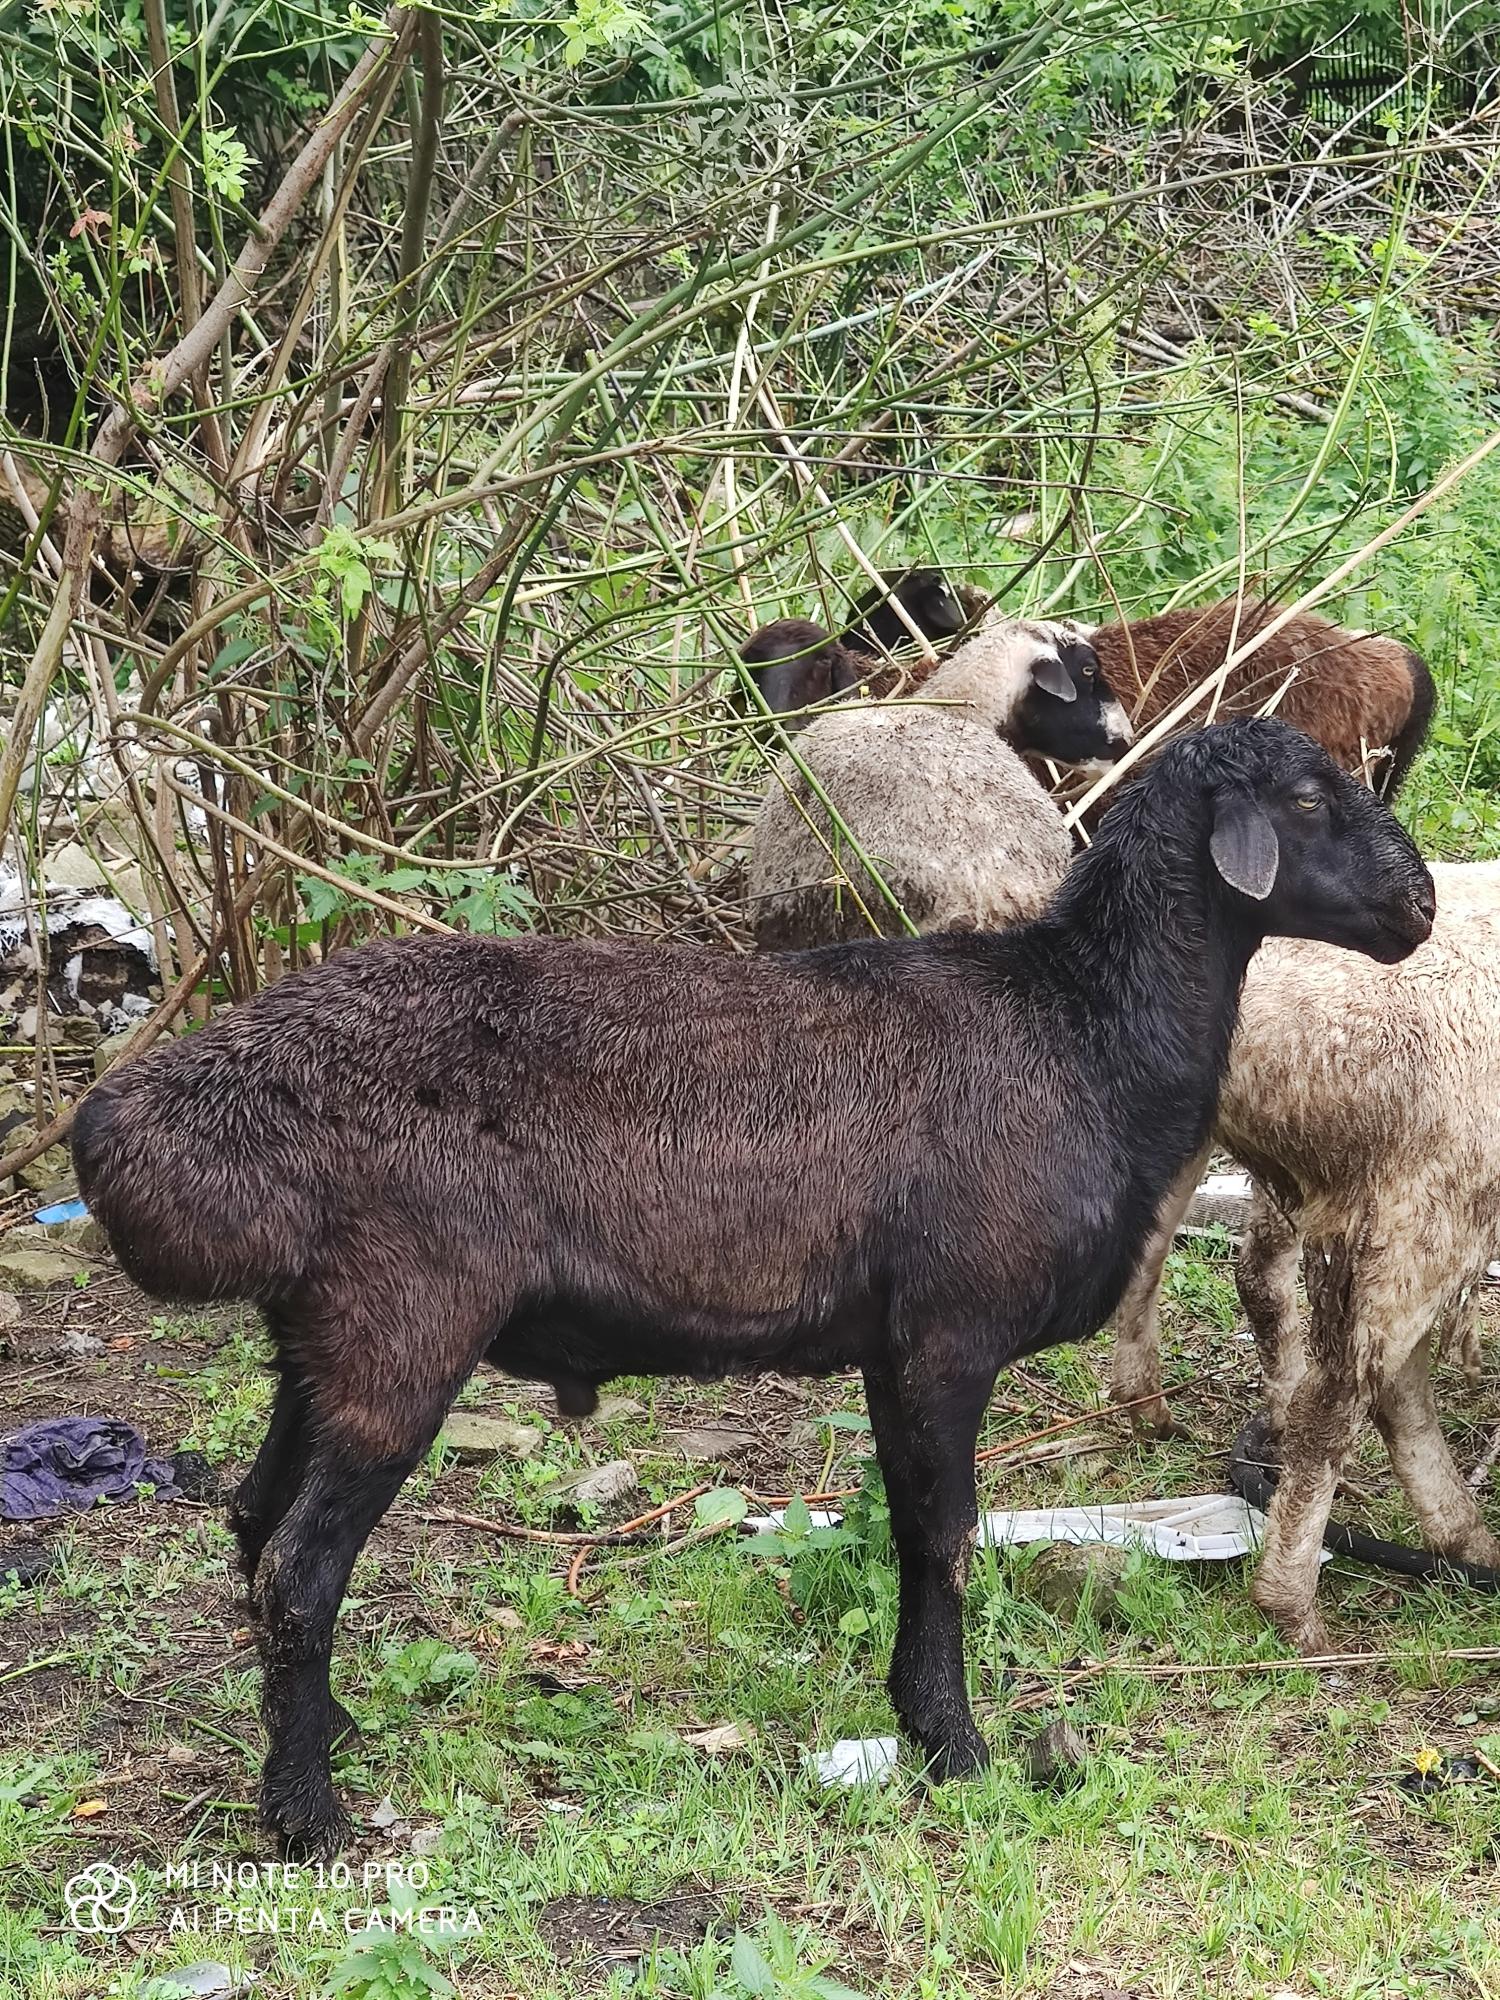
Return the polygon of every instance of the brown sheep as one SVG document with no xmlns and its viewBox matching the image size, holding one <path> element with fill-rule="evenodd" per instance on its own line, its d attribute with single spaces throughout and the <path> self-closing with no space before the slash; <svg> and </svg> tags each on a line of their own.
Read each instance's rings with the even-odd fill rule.
<svg viewBox="0 0 1500 2000">
<path fill-rule="evenodd" d="M 1293 674 L 1274 713 L 1319 741 L 1345 770 L 1357 771 L 1372 759 L 1372 780 L 1381 796 L 1394 796 L 1426 738 L 1436 696 L 1430 670 L 1417 654 L 1389 637 L 1351 632 L 1314 613 L 1303 611 L 1230 673 L 1212 714 L 1220 720 L 1257 714 Z M 1244 643 L 1279 614 L 1274 603 L 1229 600 L 1207 606 L 1177 609 L 1148 618 L 1098 627 L 1091 635 L 1103 672 L 1121 696 L 1140 734 L 1219 665 L 1233 646 Z M 1192 720 L 1208 721 L 1212 704 L 1204 704 Z"/>
</svg>

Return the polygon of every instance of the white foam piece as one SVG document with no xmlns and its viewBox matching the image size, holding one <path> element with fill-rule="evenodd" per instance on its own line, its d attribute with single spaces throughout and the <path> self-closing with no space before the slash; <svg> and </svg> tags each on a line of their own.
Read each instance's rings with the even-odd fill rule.
<svg viewBox="0 0 1500 2000">
<path fill-rule="evenodd" d="M 864 1783 L 883 1784 L 895 1773 L 899 1755 L 899 1740 L 894 1737 L 838 1740 L 827 1750 L 808 1753 L 806 1760 L 821 1783 L 826 1786 L 851 1788 Z"/>
</svg>

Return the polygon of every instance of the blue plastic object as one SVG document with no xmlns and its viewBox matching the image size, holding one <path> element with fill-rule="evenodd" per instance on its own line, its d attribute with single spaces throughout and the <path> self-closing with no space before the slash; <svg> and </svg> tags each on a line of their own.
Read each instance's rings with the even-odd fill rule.
<svg viewBox="0 0 1500 2000">
<path fill-rule="evenodd" d="M 89 1211 L 87 1205 L 82 1199 L 75 1198 L 53 1204 L 35 1212 L 33 1220 L 40 1225 L 47 1226 L 87 1218 Z"/>
</svg>

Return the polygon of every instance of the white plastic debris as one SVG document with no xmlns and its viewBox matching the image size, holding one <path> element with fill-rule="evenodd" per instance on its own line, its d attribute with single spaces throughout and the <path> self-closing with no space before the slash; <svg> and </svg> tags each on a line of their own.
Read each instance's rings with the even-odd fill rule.
<svg viewBox="0 0 1500 2000">
<path fill-rule="evenodd" d="M 851 1787 L 865 1783 L 884 1784 L 897 1769 L 899 1742 L 895 1737 L 837 1740 L 829 1750 L 809 1753 L 806 1759 L 820 1783 L 827 1787 Z"/>
<path fill-rule="evenodd" d="M 1248 1201 L 1252 1193 L 1252 1183 L 1249 1175 L 1239 1171 L 1209 1173 L 1199 1185 L 1197 1192 L 1209 1198 L 1232 1198 Z"/>
<path fill-rule="evenodd" d="M 785 1524 L 785 1509 L 771 1509 L 764 1514 L 747 1515 L 740 1524 L 742 1532 L 754 1534 L 770 1533 L 783 1528 Z M 809 1529 L 826 1529 L 838 1527 L 842 1519 L 841 1513 L 837 1511 L 810 1509 L 808 1515 Z"/>
<path fill-rule="evenodd" d="M 116 899 L 50 881 L 47 890 L 46 928 L 50 934 L 75 926 L 98 927 L 115 942 L 139 951 L 155 971 L 154 946 L 149 929 Z M 0 864 L 0 951 L 8 952 L 18 945 L 25 934 L 28 912 L 36 912 L 36 901 L 12 863 Z"/>
<path fill-rule="evenodd" d="M 1101 1505 L 986 1513 L 981 1519 L 979 1540 L 983 1547 L 1042 1542 L 1095 1543 L 1142 1547 L 1170 1561 L 1225 1561 L 1251 1554 L 1261 1545 L 1266 1517 L 1238 1495 L 1214 1494 Z"/>
</svg>

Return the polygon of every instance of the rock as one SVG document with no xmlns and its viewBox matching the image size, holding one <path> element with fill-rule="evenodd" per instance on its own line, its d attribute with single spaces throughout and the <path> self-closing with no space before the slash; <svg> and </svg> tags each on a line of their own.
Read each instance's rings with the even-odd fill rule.
<svg viewBox="0 0 1500 2000">
<path fill-rule="evenodd" d="M 545 1498 L 555 1511 L 582 1506 L 610 1507 L 637 1494 L 639 1486 L 637 1470 L 631 1462 L 622 1460 L 586 1469 L 557 1481 L 548 1489 Z"/>
<path fill-rule="evenodd" d="M 143 2000 L 231 2000 L 252 1990 L 246 1979 L 236 1974 L 226 1964 L 209 1961 L 199 1961 L 150 1980 L 141 1990 Z"/>
<path fill-rule="evenodd" d="M 104 1343 L 99 1338 L 80 1329 L 69 1329 L 62 1333 L 45 1348 L 45 1359 L 74 1361 L 92 1358 L 104 1351 Z"/>
<path fill-rule="evenodd" d="M 113 1034 L 99 1041 L 93 1050 L 93 1067 L 95 1078 L 100 1077 L 119 1060 L 135 1031 L 134 1027 Z"/>
<path fill-rule="evenodd" d="M 18 1226 L 3 1239 L 6 1250 L 25 1247 L 50 1250 L 62 1247 L 77 1250 L 89 1255 L 103 1254 L 109 1248 L 102 1226 L 89 1214 L 50 1224 L 31 1223 Z"/>
<path fill-rule="evenodd" d="M 24 1245 L 18 1248 L 0 1248 L 0 1286 L 22 1292 L 44 1290 L 52 1286 L 73 1284 L 81 1276 L 89 1276 L 93 1267 L 88 1259 L 65 1247 L 29 1247 Z"/>
<path fill-rule="evenodd" d="M 1251 1184 L 1249 1176 L 1240 1171 L 1210 1172 L 1195 1191 L 1184 1219 L 1184 1227 L 1191 1229 L 1222 1228 L 1237 1236 L 1244 1231 L 1251 1198 Z"/>
<path fill-rule="evenodd" d="M 1086 1764 L 1088 1753 L 1086 1743 L 1075 1727 L 1064 1717 L 1057 1717 L 1026 1744 L 1024 1754 L 1025 1773 L 1032 1784 L 1057 1788 L 1071 1780 Z"/>
<path fill-rule="evenodd" d="M 456 1410 L 450 1412 L 440 1435 L 440 1443 L 464 1462 L 484 1462 L 500 1456 L 523 1460 L 533 1457 L 545 1438 L 538 1427 L 474 1411 Z"/>
<path fill-rule="evenodd" d="M 91 1215 L 69 1219 L 61 1223 L 45 1226 L 45 1233 L 50 1245 L 65 1246 L 92 1256 L 103 1255 L 108 1249 L 107 1238 L 101 1225 Z"/>
<path fill-rule="evenodd" d="M 20 1324 L 22 1316 L 22 1310 L 19 1299 L 11 1292 L 0 1292 L 0 1332 Z"/>
<path fill-rule="evenodd" d="M 728 1460 L 757 1442 L 755 1435 L 746 1431 L 728 1428 L 704 1427 L 670 1433 L 684 1457 L 693 1462 L 713 1463 Z"/>
<path fill-rule="evenodd" d="M 63 1015 L 49 1023 L 49 1032 L 55 1045 L 65 1049 L 81 1049 L 92 1050 L 100 1041 L 100 1030 L 97 1022 L 90 1014 Z"/>
<path fill-rule="evenodd" d="M 219 1498 L 221 1483 L 218 1473 L 202 1453 L 187 1448 L 170 1453 L 168 1461 L 171 1467 L 173 1483 L 182 1497 L 191 1502 L 211 1505 Z"/>
<path fill-rule="evenodd" d="M 104 873 L 85 848 L 77 842 L 67 842 L 47 853 L 44 858 L 44 874 L 49 888 L 64 887 L 80 890 L 102 890 L 106 885 Z"/>
<path fill-rule="evenodd" d="M 39 1542 L 27 1539 L 0 1545 L 0 1583 L 30 1584 L 57 1567 L 57 1557 L 53 1549 Z"/>
<path fill-rule="evenodd" d="M 643 1418 L 648 1414 L 646 1406 L 633 1398 L 622 1396 L 609 1396 L 601 1399 L 593 1415 L 593 1421 L 601 1424 Z"/>
<path fill-rule="evenodd" d="M 1017 1588 L 1064 1623 L 1071 1623 L 1086 1605 L 1103 1623 L 1119 1615 L 1118 1595 L 1130 1554 L 1126 1549 L 1107 1545 L 1058 1543 L 1048 1546 L 1020 1575 Z"/>
<path fill-rule="evenodd" d="M 71 1156 L 66 1145 L 58 1144 L 47 1149 L 40 1156 L 18 1171 L 14 1177 L 21 1186 L 34 1193 L 43 1193 L 72 1180 L 73 1172 Z M 17 1126 L 6 1134 L 6 1151 L 27 1144 L 35 1135 L 35 1127 L 28 1123 Z"/>
</svg>

